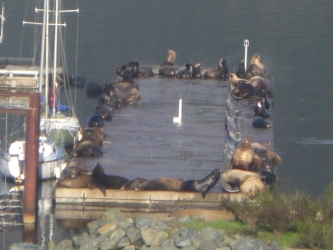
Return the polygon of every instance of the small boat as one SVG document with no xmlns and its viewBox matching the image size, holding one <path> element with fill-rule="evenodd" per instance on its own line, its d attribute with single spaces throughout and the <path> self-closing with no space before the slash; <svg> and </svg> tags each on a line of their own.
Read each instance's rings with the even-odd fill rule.
<svg viewBox="0 0 333 250">
<path fill-rule="evenodd" d="M 44 8 L 34 10 L 43 13 L 43 23 L 29 22 L 24 21 L 23 24 L 42 24 L 41 60 L 39 68 L 34 62 L 28 59 L 21 60 L 20 58 L 2 58 L 6 68 L 0 69 L 0 77 L 1 75 L 0 87 L 4 87 L 12 89 L 24 89 L 30 91 L 39 91 L 42 97 L 41 102 L 42 111 L 40 122 L 40 132 L 41 132 L 39 153 L 40 155 L 39 162 L 38 179 L 43 180 L 57 177 L 57 174 L 63 170 L 66 155 L 64 149 L 66 147 L 73 146 L 80 128 L 79 120 L 76 116 L 73 105 L 67 105 L 59 103 L 60 95 L 60 90 L 69 91 L 69 85 L 73 79 L 66 71 L 65 65 L 59 65 L 58 61 L 64 61 L 58 59 L 58 54 L 64 55 L 63 42 L 58 41 L 63 37 L 61 27 L 66 26 L 61 21 L 61 15 L 65 12 L 78 12 L 78 9 L 74 10 L 61 10 L 61 5 L 60 0 L 55 1 L 53 5 L 53 10 L 50 9 L 49 0 L 44 0 Z M 2 152 L 1 164 L 0 168 L 2 175 L 13 179 L 20 182 L 24 179 L 24 171 L 25 139 L 19 139 L 12 142 L 7 151 Z M 50 37 L 49 30 L 52 25 L 54 32 L 53 37 L 53 66 L 49 65 L 50 59 L 51 44 L 48 38 Z M 50 19 L 46 13 L 49 13 L 55 17 Z M 65 96 L 71 95 L 66 92 Z M 49 19 L 54 21 L 52 24 Z M 17 64 L 15 65 L 6 65 L 8 64 Z"/>
</svg>

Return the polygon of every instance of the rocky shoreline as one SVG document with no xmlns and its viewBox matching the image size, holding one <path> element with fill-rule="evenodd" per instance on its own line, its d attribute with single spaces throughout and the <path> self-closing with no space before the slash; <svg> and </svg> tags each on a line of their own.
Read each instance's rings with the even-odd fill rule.
<svg viewBox="0 0 333 250">
<path fill-rule="evenodd" d="M 278 243 L 274 241 L 268 244 L 250 237 L 237 235 L 229 236 L 225 234 L 223 230 L 209 228 L 205 228 L 199 231 L 181 226 L 183 222 L 190 221 L 194 219 L 204 219 L 203 217 L 199 218 L 192 218 L 188 215 L 178 218 L 174 218 L 164 221 L 154 219 L 148 215 L 138 215 L 134 220 L 130 218 L 125 218 L 118 209 L 114 208 L 105 212 L 101 218 L 87 224 L 87 231 L 81 235 L 74 236 L 71 240 L 65 239 L 58 243 L 50 243 L 48 249 L 53 250 L 72 250 L 76 249 L 83 250 L 110 250 L 114 249 L 133 250 L 157 249 L 172 250 L 182 249 L 189 250 L 225 250 L 229 249 L 236 250 L 249 250 L 253 249 L 270 250 L 276 250 L 280 249 Z M 44 248 L 30 243 L 14 243 L 9 250 L 40 250 Z"/>
</svg>

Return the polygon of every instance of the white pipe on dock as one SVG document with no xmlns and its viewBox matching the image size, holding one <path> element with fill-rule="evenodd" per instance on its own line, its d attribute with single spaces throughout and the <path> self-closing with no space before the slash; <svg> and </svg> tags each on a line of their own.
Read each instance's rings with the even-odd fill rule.
<svg viewBox="0 0 333 250">
<path fill-rule="evenodd" d="M 249 46 L 249 41 L 247 38 L 246 40 L 244 40 L 245 53 L 244 62 L 244 66 L 246 72 L 247 66 L 247 49 Z"/>
<path fill-rule="evenodd" d="M 173 120 L 174 124 L 175 123 L 181 124 L 182 118 L 182 98 L 180 98 L 179 101 L 179 112 L 178 117 L 174 117 Z"/>
</svg>

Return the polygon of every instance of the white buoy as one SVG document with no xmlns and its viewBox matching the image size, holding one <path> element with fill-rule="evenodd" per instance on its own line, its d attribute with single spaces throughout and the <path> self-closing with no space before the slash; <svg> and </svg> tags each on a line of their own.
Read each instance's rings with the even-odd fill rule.
<svg viewBox="0 0 333 250">
<path fill-rule="evenodd" d="M 175 123 L 181 124 L 182 118 L 182 98 L 180 98 L 179 101 L 179 112 L 178 117 L 174 117 L 173 120 L 174 124 Z"/>
<path fill-rule="evenodd" d="M 249 46 L 249 40 L 247 39 L 245 40 L 244 41 L 245 52 L 244 63 L 244 67 L 246 71 L 247 68 L 247 49 Z"/>
</svg>

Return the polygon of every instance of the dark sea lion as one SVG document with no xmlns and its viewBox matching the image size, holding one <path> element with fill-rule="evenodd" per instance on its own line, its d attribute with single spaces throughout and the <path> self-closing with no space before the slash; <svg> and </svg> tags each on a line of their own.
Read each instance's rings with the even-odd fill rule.
<svg viewBox="0 0 333 250">
<path fill-rule="evenodd" d="M 265 118 L 263 119 L 268 118 L 270 117 L 270 113 L 268 109 L 266 109 L 267 105 L 265 99 L 266 98 L 259 98 L 258 96 L 256 104 L 254 111 L 254 115 L 260 117 Z"/>
<path fill-rule="evenodd" d="M 128 63 L 121 66 L 116 70 L 116 74 L 120 76 L 122 75 L 122 73 L 126 71 L 130 73 L 131 76 L 135 78 L 139 76 L 140 72 L 139 61 L 131 61 L 133 62 L 128 62 Z"/>
<path fill-rule="evenodd" d="M 256 93 L 255 89 L 251 84 L 244 82 L 245 83 L 241 83 L 231 91 L 232 95 L 239 98 L 248 98 L 255 95 Z"/>
<path fill-rule="evenodd" d="M 205 198 L 206 194 L 215 186 L 219 179 L 222 171 L 221 169 L 214 169 L 209 175 L 200 180 L 190 180 L 184 181 L 181 187 L 182 192 L 183 191 L 187 191 L 200 192 L 202 193 L 202 198 Z"/>
<path fill-rule="evenodd" d="M 161 65 L 159 68 L 159 75 L 164 76 L 176 76 L 176 69 L 172 67 L 164 66 L 166 65 Z"/>
<path fill-rule="evenodd" d="M 245 64 L 243 59 L 239 64 L 238 67 L 238 69 L 236 73 L 237 77 L 242 78 L 246 79 L 245 78 L 245 74 L 246 70 L 245 69 Z"/>
<path fill-rule="evenodd" d="M 194 65 L 193 71 L 194 70 L 193 74 L 194 78 L 200 78 L 202 77 L 201 68 L 201 64 L 200 62 L 195 64 Z"/>
<path fill-rule="evenodd" d="M 88 119 L 88 127 L 100 127 L 100 128 L 104 126 L 104 120 L 102 116 L 98 114 L 95 114 L 91 116 Z"/>
<path fill-rule="evenodd" d="M 184 181 L 183 179 L 175 178 L 158 178 L 160 179 L 156 179 L 145 181 L 144 181 L 138 185 L 138 186 L 134 189 L 138 191 L 141 190 L 150 190 L 169 191 L 181 191 L 181 188 L 182 184 Z"/>
<path fill-rule="evenodd" d="M 266 98 L 270 91 L 270 90 L 265 80 L 260 76 L 255 76 L 248 79 L 248 82 L 255 88 L 257 96 L 258 96 L 262 98 Z"/>
<path fill-rule="evenodd" d="M 103 169 L 99 163 L 97 163 L 97 164 L 92 171 L 92 173 L 91 175 L 93 183 L 97 186 L 103 187 L 107 189 L 119 189 L 124 185 L 130 181 L 127 178 L 119 176 L 113 175 L 106 175 Z"/>
<path fill-rule="evenodd" d="M 255 152 L 255 156 L 250 168 L 251 171 L 269 171 L 273 173 L 275 172 L 275 165 L 281 164 L 282 160 L 280 156 L 274 152 L 269 148 L 270 144 L 269 142 L 262 144 L 258 142 L 252 142 L 251 145 Z"/>
<path fill-rule="evenodd" d="M 81 174 L 88 175 L 92 174 L 91 173 L 87 168 L 85 164 L 81 163 L 76 164 L 78 165 L 71 165 L 73 166 L 68 165 L 63 169 L 60 175 L 59 179 L 63 179 L 69 177 L 73 178 Z"/>
<path fill-rule="evenodd" d="M 92 144 L 91 142 L 87 141 L 83 141 L 81 142 L 77 142 L 74 144 L 73 151 L 73 157 L 99 157 L 103 156 L 103 153 L 99 147 Z"/>
<path fill-rule="evenodd" d="M 217 69 L 213 70 L 206 71 L 204 74 L 204 78 L 214 78 L 226 80 L 229 76 L 229 71 L 226 60 L 221 58 L 218 63 L 218 65 Z"/>
<path fill-rule="evenodd" d="M 263 118 L 261 117 L 256 116 L 253 118 L 252 125 L 253 127 L 260 128 L 272 128 L 273 126 L 272 124 Z"/>
<path fill-rule="evenodd" d="M 133 179 L 128 182 L 121 187 L 122 190 L 133 190 L 137 189 L 139 185 L 143 183 L 148 181 L 147 179 L 141 178 L 137 178 Z"/>
<path fill-rule="evenodd" d="M 101 115 L 104 120 L 107 121 L 112 121 L 113 112 L 113 108 L 112 110 L 111 106 L 105 104 L 101 106 L 97 106 L 95 109 L 95 114 Z"/>
<path fill-rule="evenodd" d="M 185 68 L 179 71 L 176 75 L 177 78 L 193 78 L 195 77 L 194 72 L 194 68 L 193 64 L 189 63 L 185 63 L 187 64 L 184 64 Z"/>
<path fill-rule="evenodd" d="M 141 78 L 154 77 L 154 74 L 151 68 L 140 68 L 140 70 L 139 77 Z"/>
<path fill-rule="evenodd" d="M 245 137 L 243 141 L 239 144 L 232 155 L 231 160 L 231 169 L 240 169 L 244 170 L 248 169 L 254 158 L 254 150 L 251 145 L 250 139 L 249 137 Z"/>
</svg>

